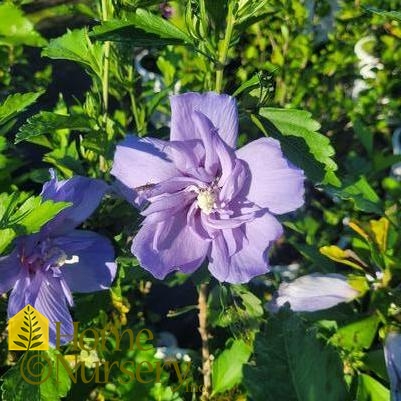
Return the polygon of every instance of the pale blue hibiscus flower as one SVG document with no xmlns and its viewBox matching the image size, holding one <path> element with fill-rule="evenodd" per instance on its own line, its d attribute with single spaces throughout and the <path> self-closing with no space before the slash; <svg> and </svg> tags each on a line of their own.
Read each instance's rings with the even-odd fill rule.
<svg viewBox="0 0 401 401">
<path fill-rule="evenodd" d="M 130 201 L 145 208 L 142 213 L 145 218 L 140 230 L 134 239 L 131 250 L 142 266 L 161 280 L 169 273 L 176 270 L 186 273 L 193 273 L 208 258 L 208 269 L 221 282 L 240 283 L 249 281 L 252 277 L 266 273 L 268 269 L 267 249 L 283 234 L 282 226 L 275 216 L 293 211 L 304 204 L 304 173 L 289 163 L 283 155 L 278 141 L 271 138 L 263 138 L 253 141 L 239 149 L 235 150 L 238 133 L 238 116 L 235 100 L 229 96 L 210 92 L 205 94 L 191 93 L 173 96 L 171 100 L 171 126 L 170 141 L 131 136 L 117 146 L 112 173 L 124 187 L 124 193 Z"/>
</svg>

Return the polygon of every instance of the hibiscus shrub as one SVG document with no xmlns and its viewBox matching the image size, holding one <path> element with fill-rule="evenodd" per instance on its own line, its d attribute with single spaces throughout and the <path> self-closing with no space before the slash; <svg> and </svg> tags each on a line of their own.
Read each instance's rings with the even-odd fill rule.
<svg viewBox="0 0 401 401">
<path fill-rule="evenodd" d="M 169 2 L 146 0 L 8 1 L 0 3 L 0 320 L 1 394 L 4 401 L 76 400 L 251 401 L 401 401 L 401 275 L 400 262 L 401 130 L 400 109 L 401 14 L 398 0 L 383 0 L 350 2 L 262 0 L 181 0 Z M 49 320 L 49 349 L 38 349 L 44 338 L 29 308 L 17 334 L 8 322 L 29 304 Z"/>
</svg>

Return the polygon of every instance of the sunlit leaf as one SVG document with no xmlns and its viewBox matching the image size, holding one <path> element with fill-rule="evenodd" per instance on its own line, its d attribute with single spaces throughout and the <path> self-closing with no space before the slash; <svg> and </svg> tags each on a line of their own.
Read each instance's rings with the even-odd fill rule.
<svg viewBox="0 0 401 401">
<path fill-rule="evenodd" d="M 370 227 L 380 251 L 384 253 L 386 251 L 387 247 L 387 242 L 389 226 L 389 221 L 387 218 L 383 217 L 381 219 L 377 220 L 371 220 L 369 221 Z"/>
<path fill-rule="evenodd" d="M 43 95 L 43 92 L 38 92 L 36 93 L 30 92 L 26 93 L 16 93 L 8 96 L 0 105 L 0 125 L 7 123 L 10 120 L 26 109 L 27 107 L 36 102 L 39 96 Z"/>
<path fill-rule="evenodd" d="M 344 264 L 357 269 L 361 270 L 368 265 L 361 260 L 353 251 L 348 249 L 344 250 L 334 245 L 329 246 L 324 246 L 319 249 L 320 253 L 326 256 L 332 260 L 339 263 Z"/>
<path fill-rule="evenodd" d="M 341 188 L 329 187 L 325 188 L 326 191 L 333 196 L 337 197 L 344 200 L 348 200 L 354 203 L 356 209 L 367 212 L 381 214 L 383 210 L 380 198 L 376 192 L 372 187 L 367 180 L 365 176 L 361 176 L 357 181 L 349 184 L 344 184 Z"/>
<path fill-rule="evenodd" d="M 229 390 L 240 383 L 242 379 L 242 370 L 243 364 L 247 362 L 250 356 L 252 351 L 251 347 L 242 340 L 235 340 L 231 346 L 231 347 L 223 351 L 216 359 L 213 364 L 212 376 L 213 386 L 213 394 L 221 393 Z"/>
<path fill-rule="evenodd" d="M 360 374 L 358 377 L 358 382 L 357 401 L 390 401 L 390 394 L 389 390 L 376 380 L 369 376 L 365 374 Z"/>
<path fill-rule="evenodd" d="M 80 115 L 64 115 L 43 111 L 28 119 L 26 123 L 20 127 L 15 139 L 15 143 L 18 143 L 22 141 L 31 139 L 38 136 L 46 134 L 50 134 L 59 129 L 67 129 L 81 131 L 90 131 L 94 126 L 94 122 L 86 116 Z"/>
<path fill-rule="evenodd" d="M 375 337 L 380 320 L 377 315 L 373 315 L 366 318 L 361 319 L 339 328 L 337 332 L 331 337 L 330 342 L 334 345 L 350 350 L 358 350 L 369 349 Z"/>
<path fill-rule="evenodd" d="M 101 40 L 108 40 L 126 42 L 130 43 L 135 46 L 163 46 L 169 44 L 190 44 L 192 41 L 188 35 L 168 21 L 143 9 L 138 9 L 135 14 L 131 16 L 126 20 L 115 20 L 105 22 L 101 25 L 95 27 L 91 35 L 94 39 Z"/>
<path fill-rule="evenodd" d="M 58 59 L 69 60 L 77 62 L 96 75 L 101 79 L 102 73 L 102 48 L 101 44 L 92 44 L 90 40 L 86 29 L 81 29 L 79 30 L 67 31 L 67 33 L 60 37 L 50 40 L 49 44 L 42 50 L 42 55 L 54 59 Z"/>
<path fill-rule="evenodd" d="M 365 7 L 366 10 L 379 15 L 392 19 L 396 20 L 401 21 L 401 12 L 399 11 L 392 11 L 384 10 L 372 7 Z"/>
<path fill-rule="evenodd" d="M 335 152 L 328 138 L 317 131 L 320 129 L 319 123 L 311 118 L 311 114 L 305 111 L 284 109 L 266 108 L 261 108 L 259 112 L 259 116 L 254 116 L 259 122 L 259 127 L 268 135 L 270 135 L 279 140 L 286 155 L 293 163 L 304 170 L 306 174 L 313 182 L 329 184 L 337 186 L 341 183 L 335 173 L 337 166 L 333 158 Z"/>
<path fill-rule="evenodd" d="M 33 25 L 28 18 L 24 16 L 21 10 L 10 2 L 6 2 L 0 5 L 0 44 L 17 45 L 43 46 L 48 42 L 35 30 Z"/>
</svg>

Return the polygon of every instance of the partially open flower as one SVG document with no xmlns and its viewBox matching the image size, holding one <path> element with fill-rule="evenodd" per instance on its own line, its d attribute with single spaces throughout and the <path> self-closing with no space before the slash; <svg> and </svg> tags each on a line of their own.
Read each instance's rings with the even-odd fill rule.
<svg viewBox="0 0 401 401">
<path fill-rule="evenodd" d="M 279 288 L 278 293 L 278 297 L 272 302 L 271 309 L 279 308 L 288 302 L 292 310 L 298 312 L 311 312 L 330 308 L 342 302 L 348 302 L 356 298 L 360 293 L 349 284 L 345 276 L 338 274 L 320 274 L 319 273 L 302 276 L 289 283 L 282 283 Z"/>
</svg>

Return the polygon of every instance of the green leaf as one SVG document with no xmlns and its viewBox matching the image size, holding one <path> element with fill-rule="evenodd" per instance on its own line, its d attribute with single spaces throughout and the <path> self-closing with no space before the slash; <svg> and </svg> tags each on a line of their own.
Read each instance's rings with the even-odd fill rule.
<svg viewBox="0 0 401 401">
<path fill-rule="evenodd" d="M 23 111 L 29 106 L 34 103 L 35 103 L 39 96 L 40 96 L 44 93 L 42 92 L 35 93 L 31 92 L 26 93 L 17 93 L 9 95 L 0 105 L 0 125 L 3 125 Z"/>
<path fill-rule="evenodd" d="M 353 202 L 357 210 L 360 210 L 365 212 L 372 213 L 382 214 L 382 210 L 381 201 L 379 197 L 375 191 L 370 185 L 367 180 L 365 176 L 361 176 L 358 181 L 350 184 L 344 184 L 341 188 L 327 187 L 326 191 L 333 196 L 339 197 L 344 200 L 349 200 Z"/>
<path fill-rule="evenodd" d="M 191 44 L 192 40 L 187 34 L 168 21 L 143 9 L 137 9 L 136 13 L 124 21 L 114 20 L 106 22 L 99 26 L 94 27 L 91 37 L 98 40 L 108 40 L 126 42 L 130 43 L 135 46 L 163 46 L 169 44 Z"/>
<path fill-rule="evenodd" d="M 9 223 L 13 228 L 24 228 L 24 234 L 31 234 L 39 231 L 41 227 L 49 221 L 61 211 L 71 205 L 71 203 L 65 202 L 54 202 L 50 200 L 47 200 L 43 202 L 40 196 L 36 197 L 32 197 L 27 200 L 12 217 Z"/>
<path fill-rule="evenodd" d="M 211 325 L 215 326 L 226 327 L 231 326 L 231 329 L 234 329 L 243 334 L 245 330 L 257 331 L 260 326 L 263 313 L 263 307 L 260 299 L 256 296 L 244 286 L 240 285 L 233 285 L 229 287 L 222 285 L 214 287 L 209 298 L 210 320 Z"/>
<path fill-rule="evenodd" d="M 54 202 L 50 200 L 43 202 L 40 196 L 27 198 L 20 194 L 15 193 L 10 195 L 6 194 L 0 194 L 0 252 L 4 251 L 17 235 L 28 234 L 38 232 L 42 226 L 50 220 L 62 210 L 69 206 L 71 203 L 63 202 Z"/>
<path fill-rule="evenodd" d="M 32 23 L 26 18 L 18 7 L 8 2 L 0 5 L 0 45 L 5 44 L 14 46 L 19 45 L 39 46 L 44 46 L 47 42 L 39 33 L 35 31 Z"/>
<path fill-rule="evenodd" d="M 397 11 L 390 11 L 379 9 L 372 7 L 364 7 L 365 9 L 366 10 L 375 14 L 379 15 L 392 19 L 396 20 L 401 21 L 401 12 Z"/>
<path fill-rule="evenodd" d="M 284 152 L 289 159 L 296 165 L 303 169 L 308 177 L 315 183 L 322 183 L 337 186 L 341 183 L 335 173 L 337 166 L 333 158 L 335 153 L 334 149 L 331 145 L 329 138 L 317 132 L 320 128 L 319 123 L 311 118 L 311 113 L 300 110 L 279 109 L 273 108 L 261 108 L 259 112 L 259 116 L 252 116 L 253 120 L 266 135 L 270 135 L 280 141 Z"/>
<path fill-rule="evenodd" d="M 231 288 L 232 292 L 240 297 L 243 305 L 245 309 L 246 314 L 249 319 L 255 318 L 256 319 L 260 318 L 263 314 L 263 307 L 260 299 L 256 296 L 244 286 L 240 285 L 232 285 Z M 245 316 L 242 317 L 245 318 Z"/>
<path fill-rule="evenodd" d="M 225 21 L 227 16 L 227 7 L 228 3 L 224 1 L 206 0 L 205 1 L 205 5 L 207 12 L 213 21 L 216 26 L 219 27 L 224 24 Z"/>
<path fill-rule="evenodd" d="M 213 382 L 213 395 L 224 392 L 231 389 L 242 382 L 242 367 L 248 360 L 252 351 L 251 347 L 242 340 L 235 340 L 229 349 L 224 350 L 216 359 L 213 364 L 212 376 Z"/>
<path fill-rule="evenodd" d="M 356 255 L 356 253 L 351 250 L 347 249 L 344 250 L 335 245 L 328 245 L 320 248 L 319 251 L 321 254 L 338 263 L 344 264 L 359 270 L 363 270 L 367 265 Z"/>
<path fill-rule="evenodd" d="M 352 121 L 353 127 L 356 134 L 369 155 L 372 155 L 373 149 L 373 133 L 371 129 L 370 129 L 365 125 L 363 123 L 360 119 L 356 119 Z"/>
<path fill-rule="evenodd" d="M 78 30 L 69 31 L 61 37 L 51 40 L 47 47 L 43 48 L 42 55 L 53 59 L 58 59 L 69 60 L 77 62 L 101 79 L 102 73 L 102 48 L 101 44 L 92 44 L 90 40 L 86 29 L 82 29 Z"/>
<path fill-rule="evenodd" d="M 370 316 L 351 323 L 338 329 L 338 331 L 331 337 L 330 342 L 334 345 L 349 350 L 358 350 L 369 349 L 372 344 L 377 332 L 378 325 L 380 321 L 377 315 Z"/>
<path fill-rule="evenodd" d="M 11 228 L 9 224 L 9 220 L 15 211 L 20 201 L 23 201 L 18 193 L 8 194 L 4 193 L 0 195 L 0 253 L 2 253 L 12 241 L 16 235 L 15 231 Z"/>
<path fill-rule="evenodd" d="M 39 387 L 28 383 L 24 380 L 20 372 L 20 366 L 22 358 L 21 358 L 16 365 L 10 368 L 1 378 L 3 382 L 1 387 L 2 395 L 2 401 L 20 401 L 24 400 L 35 401 L 40 401 L 40 391 Z M 24 347 L 26 345 L 21 345 Z"/>
<path fill-rule="evenodd" d="M 3 401 L 22 401 L 26 400 L 33 401 L 57 401 L 66 396 L 71 386 L 71 381 L 65 369 L 56 367 L 56 354 L 59 352 L 53 349 L 46 352 L 28 352 L 19 360 L 16 365 L 10 368 L 1 378 L 3 382 L 1 388 Z M 31 384 L 25 381 L 21 373 L 21 368 L 23 369 L 26 376 L 35 383 L 42 381 L 44 382 L 40 384 Z M 28 363 L 35 376 L 30 375 L 27 369 Z M 28 362 L 30 357 L 35 357 L 32 361 Z M 23 361 L 25 355 L 27 359 Z M 24 366 L 20 365 L 24 362 Z"/>
<path fill-rule="evenodd" d="M 374 372 L 377 376 L 385 380 L 385 381 L 389 381 L 388 373 L 385 361 L 384 352 L 383 348 L 367 352 L 363 357 L 363 362 L 366 369 L 365 370 Z"/>
<path fill-rule="evenodd" d="M 16 143 L 46 134 L 50 134 L 59 129 L 66 129 L 82 131 L 91 131 L 94 127 L 94 122 L 86 116 L 80 115 L 64 115 L 43 111 L 28 119 L 26 123 L 21 127 L 16 135 L 15 142 Z"/>
<path fill-rule="evenodd" d="M 3 252 L 7 247 L 12 242 L 16 235 L 13 229 L 1 229 L 0 232 L 0 254 L 3 253 Z"/>
<path fill-rule="evenodd" d="M 357 401 L 390 401 L 390 394 L 389 390 L 380 383 L 371 377 L 365 374 L 359 374 L 358 380 Z"/>
<path fill-rule="evenodd" d="M 79 157 L 75 142 L 71 142 L 69 146 L 59 147 L 48 153 L 43 157 L 43 161 L 52 164 L 59 170 L 67 177 L 72 177 L 74 173 L 82 175 L 86 173 L 82 165 L 82 162 Z"/>
<path fill-rule="evenodd" d="M 235 97 L 236 97 L 240 94 L 246 90 L 252 89 L 257 87 L 260 86 L 260 79 L 259 74 L 255 74 L 249 79 L 240 85 L 235 91 L 232 96 Z"/>
<path fill-rule="evenodd" d="M 290 314 L 287 310 L 283 310 L 269 320 L 265 330 L 257 334 L 255 344 L 254 364 L 247 365 L 244 369 L 244 383 L 250 395 L 254 401 L 275 401 L 279 400 L 292 401 L 345 401 L 349 399 L 343 376 L 341 360 L 333 348 L 316 339 L 315 334 L 307 329 L 298 315 Z"/>
<path fill-rule="evenodd" d="M 40 389 L 41 401 L 54 401 L 58 400 L 67 395 L 69 390 L 71 386 L 71 381 L 65 368 L 57 369 L 56 364 L 56 355 L 60 353 L 56 349 L 51 349 L 46 352 L 46 356 L 50 359 L 52 365 L 52 369 L 51 373 L 49 377 L 44 383 L 40 385 Z M 42 377 L 46 377 L 49 371 L 44 371 Z"/>
</svg>

